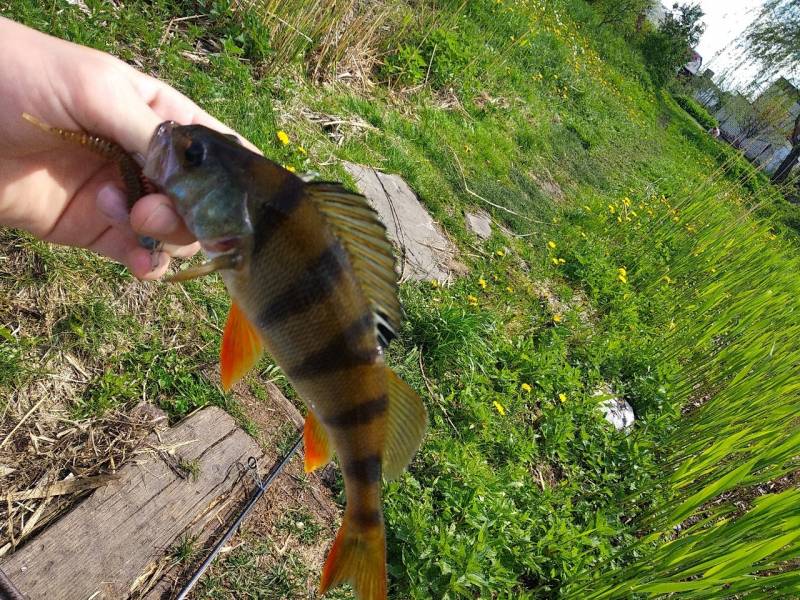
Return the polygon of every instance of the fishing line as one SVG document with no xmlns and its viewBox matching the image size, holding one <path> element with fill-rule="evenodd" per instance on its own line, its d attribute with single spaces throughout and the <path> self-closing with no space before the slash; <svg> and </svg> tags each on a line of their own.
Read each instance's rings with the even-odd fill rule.
<svg viewBox="0 0 800 600">
<path fill-rule="evenodd" d="M 252 494 L 250 499 L 236 520 L 228 529 L 221 539 L 217 542 L 212 551 L 196 571 L 192 577 L 182 589 L 176 600 L 184 600 L 208 568 L 225 545 L 237 531 L 244 520 L 277 477 L 282 472 L 302 443 L 303 435 L 299 435 L 295 441 L 292 447 L 287 453 L 271 470 L 263 480 L 259 480 L 256 472 L 257 464 L 255 457 L 248 458 L 248 467 L 251 471 L 256 483 L 256 488 Z"/>
</svg>

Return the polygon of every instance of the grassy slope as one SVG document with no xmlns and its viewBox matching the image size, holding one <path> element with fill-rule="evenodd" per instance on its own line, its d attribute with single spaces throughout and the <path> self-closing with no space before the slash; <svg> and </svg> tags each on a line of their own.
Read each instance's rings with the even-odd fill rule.
<svg viewBox="0 0 800 600">
<path fill-rule="evenodd" d="M 728 157 L 669 100 L 650 91 L 642 68 L 621 41 L 588 26 L 592 16 L 581 2 L 564 0 L 548 10 L 538 3 L 473 2 L 442 27 L 439 58 L 424 56 L 435 90 L 426 87 L 401 99 L 382 86 L 363 94 L 339 86 L 312 86 L 291 66 L 266 73 L 239 48 L 236 25 L 220 17 L 169 25 L 173 2 L 129 2 L 122 8 L 89 1 L 90 14 L 61 2 L 43 10 L 33 1 L 0 6 L 4 13 L 52 33 L 113 52 L 170 81 L 284 163 L 344 178 L 330 156 L 363 162 L 403 175 L 460 245 L 472 274 L 444 289 L 426 284 L 406 285 L 402 292 L 408 318 L 399 344 L 391 349 L 390 360 L 424 397 L 431 413 L 431 431 L 407 475 L 385 489 L 391 585 L 397 597 L 551 595 L 595 565 L 620 566 L 649 550 L 632 546 L 648 510 L 671 495 L 660 476 L 678 408 L 699 393 L 686 360 L 720 338 L 696 346 L 701 326 L 691 299 L 697 288 L 716 276 L 723 253 L 697 254 L 701 235 L 712 249 L 718 232 L 699 208 L 714 203 L 717 229 L 738 221 L 748 194 L 725 177 L 709 178 Z M 157 301 L 126 304 L 117 298 L 132 288 L 151 298 L 155 286 L 136 284 L 117 268 L 74 251 L 58 250 L 5 231 L 4 248 L 22 264 L 3 277 L 1 290 L 33 301 L 52 289 L 66 290 L 65 302 L 52 307 L 54 327 L 28 325 L 19 309 L 3 309 L 4 340 L 0 385 L 24 395 L 48 367 L 37 361 L 49 350 L 69 349 L 94 370 L 113 364 L 112 376 L 97 375 L 67 401 L 78 414 L 133 404 L 144 392 L 179 416 L 195 405 L 215 401 L 235 410 L 235 399 L 226 398 L 198 372 L 213 361 L 226 299 L 215 281 L 189 284 L 187 294 L 159 285 Z M 631 436 L 615 434 L 596 414 L 593 392 L 607 382 L 634 405 L 639 422 Z M 524 216 L 491 209 L 494 218 L 515 232 L 478 247 L 463 228 L 463 210 L 488 207 L 475 194 Z M 364 120 L 375 128 L 350 130 L 340 148 L 303 115 L 303 109 Z M 213 597 L 229 592 L 268 595 L 263 581 L 236 570 L 236 575 L 207 581 L 205 593 Z M 565 190 L 566 200 L 557 204 L 543 192 L 536 180 L 553 179 Z M 187 60 L 184 52 L 208 45 L 209 38 L 219 43 L 200 65 Z M 742 224 L 739 241 L 757 235 L 767 254 L 777 244 L 763 226 L 746 235 Z M 241 549 L 228 558 L 232 569 L 257 557 L 258 545 Z M 75 271 L 103 273 L 102 283 L 90 292 Z M 458 109 L 441 108 L 449 87 L 457 84 Z M 394 73 L 414 78 L 413 66 L 399 62 Z M 285 129 L 294 143 L 283 147 L 274 135 Z M 425 44 L 410 33 L 409 46 Z"/>
</svg>

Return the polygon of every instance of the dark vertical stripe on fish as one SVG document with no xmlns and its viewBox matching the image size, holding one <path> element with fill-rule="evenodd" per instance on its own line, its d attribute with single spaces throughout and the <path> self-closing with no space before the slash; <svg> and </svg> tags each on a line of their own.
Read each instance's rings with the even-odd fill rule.
<svg viewBox="0 0 800 600">
<path fill-rule="evenodd" d="M 383 517 L 380 510 L 355 510 L 351 513 L 351 517 L 355 525 L 363 529 L 376 527 L 383 522 Z"/>
<path fill-rule="evenodd" d="M 259 205 L 254 220 L 253 252 L 258 254 L 287 221 L 292 214 L 300 205 L 305 196 L 304 191 L 304 181 L 291 175 L 285 179 L 282 186 L 265 202 Z"/>
<path fill-rule="evenodd" d="M 334 242 L 308 267 L 303 272 L 289 287 L 269 304 L 260 314 L 261 325 L 265 327 L 301 313 L 327 299 L 340 281 L 347 259 L 344 249 L 339 242 Z"/>
<path fill-rule="evenodd" d="M 374 454 L 364 458 L 351 460 L 346 463 L 344 467 L 344 473 L 356 481 L 364 485 L 374 484 L 379 482 L 381 478 L 381 471 L 382 461 L 380 455 Z"/>
<path fill-rule="evenodd" d="M 336 335 L 320 350 L 308 356 L 299 364 L 287 369 L 287 374 L 294 378 L 308 378 L 324 375 L 343 370 L 374 363 L 381 354 L 376 341 L 374 344 L 365 344 L 364 336 L 369 333 L 374 335 L 374 320 L 371 312 L 367 312 L 349 326 L 342 332 Z"/>
<path fill-rule="evenodd" d="M 349 428 L 371 424 L 377 418 L 385 414 L 388 404 L 388 395 L 383 395 L 376 398 L 356 405 L 349 409 L 345 410 L 324 419 L 326 425 L 337 428 Z"/>
</svg>

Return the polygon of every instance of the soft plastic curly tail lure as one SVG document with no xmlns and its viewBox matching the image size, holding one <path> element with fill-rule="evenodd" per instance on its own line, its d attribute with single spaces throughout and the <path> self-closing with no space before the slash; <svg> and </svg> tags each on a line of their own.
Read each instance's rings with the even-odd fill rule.
<svg viewBox="0 0 800 600">
<path fill-rule="evenodd" d="M 22 117 L 27 121 L 38 128 L 50 134 L 55 135 L 66 141 L 82 146 L 95 153 L 117 164 L 124 185 L 129 211 L 138 199 L 145 195 L 155 192 L 156 188 L 144 175 L 140 166 L 129 152 L 117 143 L 87 132 L 67 130 L 59 127 L 52 126 L 27 113 L 22 113 Z M 140 237 L 141 246 L 155 250 L 160 243 L 148 237 Z"/>
</svg>

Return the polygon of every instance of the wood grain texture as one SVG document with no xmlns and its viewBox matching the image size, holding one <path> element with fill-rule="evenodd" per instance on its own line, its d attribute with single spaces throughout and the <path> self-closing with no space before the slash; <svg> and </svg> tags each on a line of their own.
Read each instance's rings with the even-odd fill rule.
<svg viewBox="0 0 800 600">
<path fill-rule="evenodd" d="M 261 459 L 262 454 L 257 444 L 222 410 L 212 407 L 198 412 L 173 428 L 148 438 L 149 452 L 145 452 L 120 470 L 119 479 L 96 491 L 74 510 L 0 564 L 3 570 L 19 589 L 31 600 L 59 599 L 72 600 L 126 598 L 133 583 L 146 567 L 163 556 L 187 528 L 212 517 L 217 499 L 230 493 L 241 479 L 241 470 L 236 467 L 237 461 L 245 466 L 249 455 Z M 194 462 L 199 469 L 199 477 L 183 476 L 176 465 Z"/>
</svg>

